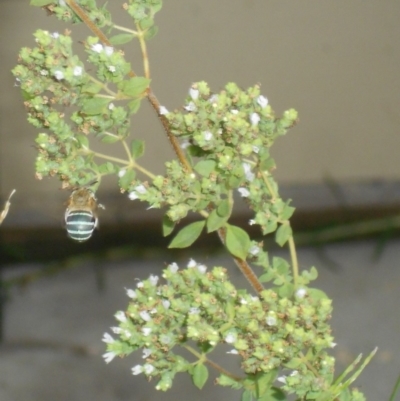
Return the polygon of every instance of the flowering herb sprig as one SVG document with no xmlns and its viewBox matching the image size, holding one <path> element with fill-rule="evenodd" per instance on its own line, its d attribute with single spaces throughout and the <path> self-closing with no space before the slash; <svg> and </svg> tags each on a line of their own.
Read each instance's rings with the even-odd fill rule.
<svg viewBox="0 0 400 401">
<path fill-rule="evenodd" d="M 130 0 L 121 7 L 134 19 L 132 28 L 115 24 L 105 6 L 98 7 L 94 0 L 31 0 L 31 4 L 43 7 L 62 21 L 86 24 L 93 34 L 80 42 L 86 57 L 79 57 L 69 29 L 62 34 L 39 30 L 35 34 L 36 47 L 21 49 L 18 64 L 12 71 L 23 94 L 29 122 L 42 131 L 37 136 L 36 177 L 57 176 L 65 189 L 92 183 L 97 187 L 105 175 L 117 175 L 121 192 L 127 193 L 130 199 L 146 202 L 151 208 L 164 208 L 163 231 L 165 236 L 172 234 L 179 222 L 193 211 L 200 218 L 177 232 L 168 247 L 183 248 L 191 246 L 203 232 L 216 234 L 253 288 L 253 292 L 237 288 L 230 282 L 227 269 L 219 266 L 211 269 L 192 260 L 181 270 L 174 262 L 164 270 L 161 278 L 154 275 L 127 290 L 129 304 L 126 311 L 118 311 L 115 316 L 118 324 L 102 337 L 108 348 L 104 356 L 106 363 L 137 350 L 142 351 L 143 363 L 132 367 L 132 373 L 157 379 L 156 389 L 170 389 L 177 372 L 188 372 L 199 389 L 207 382 L 210 366 L 219 373 L 216 384 L 243 390 L 242 400 L 286 400 L 292 393 L 300 400 L 319 400 L 361 401 L 365 399 L 358 390 L 348 388 L 372 357 L 372 353 L 360 364 L 360 357 L 341 375 L 334 379 L 334 359 L 328 352 L 334 345 L 330 327 L 331 302 L 323 292 L 308 285 L 318 277 L 315 267 L 299 272 L 295 245 L 289 219 L 295 211 L 288 200 L 282 200 L 273 174 L 275 163 L 270 153 L 271 145 L 297 123 L 297 112 L 291 108 L 278 118 L 257 84 L 245 90 L 230 82 L 219 92 L 213 93 L 206 82 L 192 83 L 181 110 L 170 111 L 159 103 L 150 86 L 151 78 L 146 42 L 158 32 L 153 19 L 162 6 L 161 0 Z M 132 137 L 130 123 L 145 98 L 150 102 L 176 154 L 176 160 L 167 162 L 165 175 L 155 175 L 137 161 L 145 152 L 144 139 Z M 276 242 L 281 246 L 288 246 L 291 261 L 276 257 L 270 258 L 263 244 L 252 240 L 244 229 L 232 224 L 230 219 L 237 193 L 255 214 L 248 224 L 259 226 L 263 235 L 274 233 Z M 137 75 L 118 46 L 137 39 L 143 56 L 143 76 Z M 212 352 L 219 346 L 229 347 L 227 352 L 241 364 L 242 375 L 233 374 L 212 359 Z M 96 140 L 123 148 L 126 158 L 96 152 Z M 252 265 L 261 267 L 261 274 L 254 273 Z"/>
</svg>

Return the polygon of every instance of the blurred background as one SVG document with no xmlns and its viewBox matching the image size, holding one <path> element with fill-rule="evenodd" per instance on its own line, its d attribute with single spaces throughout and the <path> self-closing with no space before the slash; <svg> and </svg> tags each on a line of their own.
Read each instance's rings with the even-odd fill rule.
<svg viewBox="0 0 400 401">
<path fill-rule="evenodd" d="M 181 106 L 191 84 L 204 79 L 216 93 L 230 80 L 244 88 L 261 82 L 262 91 L 278 114 L 291 107 L 299 111 L 300 123 L 276 143 L 271 152 L 277 164 L 276 177 L 282 187 L 281 191 L 297 209 L 293 222 L 305 261 L 310 260 L 324 271 L 321 284 L 342 300 L 344 321 L 335 328 L 345 336 L 356 312 L 359 317 L 375 306 L 381 308 L 370 313 L 385 320 L 368 320 L 368 326 L 352 326 L 353 339 L 348 342 L 367 352 L 384 337 L 372 336 L 362 343 L 361 336 L 388 325 L 385 332 L 390 342 L 399 330 L 397 279 L 397 240 L 385 241 L 398 232 L 400 188 L 399 147 L 400 61 L 400 3 L 393 1 L 332 0 L 328 1 L 257 0 L 181 1 L 165 1 L 163 10 L 155 17 L 160 33 L 148 43 L 153 90 L 162 104 L 170 110 Z M 167 243 L 161 236 L 158 211 L 144 212 L 146 206 L 129 200 L 119 192 L 115 179 L 105 180 L 97 195 L 107 209 L 99 215 L 101 228 L 88 243 L 76 244 L 67 239 L 62 223 L 68 192 L 62 191 L 56 179 L 34 180 L 36 130 L 27 123 L 20 92 L 10 71 L 15 66 L 20 47 L 34 45 L 33 32 L 38 28 L 62 32 L 68 27 L 38 8 L 29 6 L 27 0 L 0 0 L 0 83 L 0 201 L 5 201 L 12 189 L 16 189 L 10 212 L 0 229 L 0 265 L 7 280 L 27 274 L 12 286 L 13 290 L 32 281 L 22 292 L 16 292 L 5 309 L 4 336 L 9 339 L 22 334 L 35 337 L 31 329 L 41 320 L 44 338 L 53 330 L 57 339 L 61 330 L 79 335 L 70 342 L 95 341 L 101 337 L 82 335 L 82 325 L 106 330 L 103 320 L 93 324 L 93 315 L 100 316 L 98 309 L 90 310 L 90 318 L 83 314 L 82 302 L 106 305 L 116 298 L 109 291 L 98 300 L 96 291 L 106 277 L 98 271 L 99 264 L 115 282 L 115 291 L 120 295 L 126 279 L 135 275 L 134 266 L 140 265 L 142 274 L 158 269 L 173 257 L 184 258 L 191 253 L 177 255 L 165 254 L 161 247 Z M 54 356 L 46 346 L 25 359 L 25 354 L 17 353 L 18 364 L 10 371 L 10 360 L 16 361 L 14 351 L 7 350 L 0 376 L 0 390 L 9 388 L 0 400 L 45 400 L 46 396 L 28 373 L 15 387 L 7 387 L 8 380 L 20 374 L 22 365 L 38 363 L 49 371 Z M 151 109 L 144 103 L 132 128 L 134 138 L 146 140 L 145 166 L 162 174 L 164 162 L 174 156 Z M 400 369 L 398 342 L 394 341 L 377 360 L 374 373 L 363 382 L 370 392 L 381 382 L 383 388 L 373 395 L 383 400 Z M 130 389 L 132 378 L 128 377 L 123 391 L 109 390 L 102 393 L 100 400 L 138 399 Z M 60 385 L 49 395 L 64 399 L 94 399 L 89 391 L 57 393 Z M 212 239 L 204 238 L 200 243 L 210 261 L 219 255 Z M 78 265 L 84 269 L 38 280 L 44 265 L 47 269 L 45 275 Z M 98 369 L 106 375 L 114 369 L 83 359 L 83 370 Z M 131 62 L 137 72 L 141 71 L 140 52 L 133 41 Z M 120 1 L 109 1 L 109 8 L 125 22 Z M 243 207 L 234 215 L 238 224 L 246 224 L 250 216 Z M 369 241 L 335 245 L 324 244 L 333 240 L 365 238 Z M 69 310 L 72 314 L 69 329 L 57 319 Z M 380 290 L 368 303 L 365 298 L 375 283 Z M 81 376 L 77 375 L 59 380 L 74 386 Z M 70 362 L 56 360 L 72 369 L 76 359 L 67 352 Z M 87 29 L 79 26 L 73 37 L 84 38 Z M 382 250 L 385 243 L 384 262 L 372 258 Z M 361 308 L 355 311 L 345 307 L 347 299 Z M 111 275 L 107 269 L 126 262 Z M 29 313 L 32 320 L 20 319 L 21 313 Z M 61 300 L 57 289 L 66 283 Z M 108 325 L 115 309 L 108 308 Z M 349 279 L 346 292 L 340 285 Z M 155 268 L 154 259 L 162 261 Z M 91 291 L 88 301 L 86 287 Z"/>
</svg>

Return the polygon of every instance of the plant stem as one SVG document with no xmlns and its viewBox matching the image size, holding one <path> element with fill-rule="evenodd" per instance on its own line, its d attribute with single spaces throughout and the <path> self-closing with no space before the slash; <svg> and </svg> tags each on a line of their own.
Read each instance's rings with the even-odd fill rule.
<svg viewBox="0 0 400 401">
<path fill-rule="evenodd" d="M 93 82 L 101 86 L 104 90 L 106 92 L 110 95 L 115 99 L 115 98 L 117 95 L 116 93 L 108 88 L 107 84 L 105 84 L 102 82 L 98 80 L 89 74 L 86 74 L 89 79 Z"/>
<path fill-rule="evenodd" d="M 205 357 L 205 355 L 198 352 L 195 349 L 188 345 L 182 344 L 181 346 L 194 355 L 200 360 L 204 360 L 205 362 L 224 375 L 231 378 L 232 379 L 239 382 L 243 380 L 242 378 L 234 375 L 220 366 L 216 363 Z"/>
<path fill-rule="evenodd" d="M 148 56 L 146 42 L 144 38 L 144 34 L 143 32 L 137 24 L 137 28 L 139 33 L 138 37 L 142 54 L 143 60 L 143 65 L 145 76 L 146 78 L 150 78 L 150 69 Z"/>
<path fill-rule="evenodd" d="M 125 27 L 114 24 L 111 26 L 115 29 L 126 32 L 130 33 L 134 35 L 138 35 L 138 32 Z"/>
<path fill-rule="evenodd" d="M 297 289 L 299 272 L 298 261 L 295 243 L 294 240 L 293 235 L 291 235 L 288 240 L 289 249 L 290 253 L 293 275 L 293 280 L 295 289 Z"/>
<path fill-rule="evenodd" d="M 252 269 L 246 261 L 232 255 L 233 259 L 234 259 L 235 263 L 244 276 L 259 295 L 264 289 L 263 286 L 256 275 Z M 225 245 L 225 241 L 226 231 L 223 227 L 217 230 L 221 242 Z"/>
<path fill-rule="evenodd" d="M 122 140 L 122 144 L 127 154 L 129 161 L 130 164 L 133 164 L 134 162 L 134 160 L 133 160 L 128 146 L 125 140 Z"/>
</svg>

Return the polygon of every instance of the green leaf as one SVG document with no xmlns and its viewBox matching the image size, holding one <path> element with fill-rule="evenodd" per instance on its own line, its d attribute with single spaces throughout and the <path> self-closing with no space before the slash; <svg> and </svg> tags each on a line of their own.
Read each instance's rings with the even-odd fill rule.
<svg viewBox="0 0 400 401">
<path fill-rule="evenodd" d="M 145 32 L 144 37 L 145 40 L 149 40 L 153 38 L 158 32 L 158 27 L 154 25 L 151 27 Z"/>
<path fill-rule="evenodd" d="M 127 80 L 125 80 L 119 83 L 118 84 L 118 88 L 121 92 L 127 96 L 135 98 L 143 94 L 143 93 L 149 86 L 151 80 L 147 78 L 143 77 L 134 77 Z"/>
<path fill-rule="evenodd" d="M 308 288 L 307 291 L 310 296 L 314 299 L 316 300 L 321 299 L 329 299 L 325 292 L 319 289 L 312 288 Z"/>
<path fill-rule="evenodd" d="M 102 85 L 101 84 L 90 81 L 88 82 L 82 86 L 82 90 L 80 90 L 84 93 L 88 93 L 93 95 L 98 93 L 102 89 Z"/>
<path fill-rule="evenodd" d="M 292 230 L 289 224 L 284 224 L 280 226 L 276 232 L 275 237 L 275 241 L 279 244 L 277 245 L 283 246 L 288 240 L 292 235 Z"/>
<path fill-rule="evenodd" d="M 145 29 L 149 28 L 154 25 L 154 22 L 153 18 L 144 18 L 146 19 L 142 19 L 139 24 L 141 29 L 143 30 L 147 30 Z"/>
<path fill-rule="evenodd" d="M 286 401 L 287 399 L 285 393 L 280 389 L 276 387 L 272 387 L 264 396 L 259 398 L 257 401 Z"/>
<path fill-rule="evenodd" d="M 88 99 L 87 99 L 82 102 L 82 107 L 81 112 L 87 115 L 94 115 L 102 113 L 111 101 L 111 99 L 95 97 L 92 98 Z"/>
<path fill-rule="evenodd" d="M 283 220 L 288 220 L 293 214 L 295 210 L 295 208 L 286 204 L 285 205 L 283 208 L 283 209 L 280 214 L 280 218 Z"/>
<path fill-rule="evenodd" d="M 195 165 L 194 170 L 204 177 L 209 177 L 210 174 L 215 171 L 216 167 L 216 162 L 213 160 L 202 160 Z"/>
<path fill-rule="evenodd" d="M 171 248 L 185 248 L 193 244 L 197 239 L 200 235 L 205 225 L 205 220 L 201 221 L 192 223 L 180 230 L 171 242 L 168 247 Z"/>
<path fill-rule="evenodd" d="M 111 44 L 114 46 L 120 45 L 128 43 L 134 38 L 133 34 L 124 33 L 122 34 L 118 34 L 113 36 L 109 39 Z"/>
<path fill-rule="evenodd" d="M 163 236 L 165 237 L 171 234 L 175 227 L 175 222 L 174 222 L 165 214 L 163 218 L 162 224 Z"/>
<path fill-rule="evenodd" d="M 222 386 L 229 387 L 230 387 L 234 389 L 239 389 L 243 387 L 243 383 L 241 382 L 239 382 L 223 374 L 221 374 L 217 379 L 217 383 Z"/>
<path fill-rule="evenodd" d="M 226 200 L 222 200 L 222 202 L 218 205 L 217 210 L 217 214 L 221 217 L 230 217 L 231 211 L 231 205 L 228 199 L 224 199 Z"/>
<path fill-rule="evenodd" d="M 195 367 L 194 367 L 192 375 L 193 383 L 196 384 L 194 385 L 200 389 L 202 389 L 208 378 L 208 371 L 207 367 L 203 364 L 198 363 Z"/>
<path fill-rule="evenodd" d="M 243 260 L 245 260 L 247 256 L 251 243 L 250 239 L 246 231 L 245 231 L 239 227 L 227 224 L 226 227 L 226 246 L 230 253 L 235 256 Z"/>
<path fill-rule="evenodd" d="M 140 140 L 132 140 L 130 149 L 132 158 L 136 160 L 142 156 L 143 156 L 145 148 L 145 144 L 144 141 Z"/>
<path fill-rule="evenodd" d="M 229 216 L 225 217 L 223 217 L 219 216 L 216 209 L 214 209 L 209 215 L 207 219 L 207 232 L 210 233 L 217 230 L 223 226 L 226 222 Z"/>
<path fill-rule="evenodd" d="M 258 399 L 262 396 L 267 393 L 270 389 L 276 377 L 278 372 L 278 368 L 274 368 L 276 369 L 273 369 L 267 373 L 257 373 L 256 376 L 256 387 L 257 399 Z"/>
<path fill-rule="evenodd" d="M 273 158 L 269 157 L 269 158 L 262 160 L 260 164 L 260 170 L 265 171 L 269 171 L 274 168 L 276 167 L 276 166 L 275 162 Z"/>
<path fill-rule="evenodd" d="M 138 111 L 140 107 L 142 99 L 140 97 L 129 102 L 128 105 L 129 109 L 131 114 L 136 114 Z"/>
<path fill-rule="evenodd" d="M 79 145 L 84 148 L 89 149 L 89 140 L 87 136 L 86 135 L 78 134 L 74 136 L 78 141 Z"/>
<path fill-rule="evenodd" d="M 114 143 L 120 140 L 121 140 L 121 138 L 115 135 L 111 135 L 105 134 L 101 136 L 101 142 L 106 143 Z"/>
<path fill-rule="evenodd" d="M 127 190 L 128 190 L 132 182 L 135 178 L 136 174 L 135 170 L 127 170 L 123 176 L 119 179 L 119 185 L 122 189 Z"/>
<path fill-rule="evenodd" d="M 55 2 L 55 0 L 31 0 L 30 3 L 31 7 L 32 6 L 42 7 L 50 4 Z"/>
<path fill-rule="evenodd" d="M 244 390 L 241 397 L 241 401 L 255 401 L 255 399 L 251 390 L 245 389 L 247 390 Z"/>
</svg>

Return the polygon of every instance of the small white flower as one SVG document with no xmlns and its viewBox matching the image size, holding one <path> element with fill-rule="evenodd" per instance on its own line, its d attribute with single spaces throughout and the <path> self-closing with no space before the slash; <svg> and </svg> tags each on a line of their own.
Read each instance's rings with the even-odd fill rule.
<svg viewBox="0 0 400 401">
<path fill-rule="evenodd" d="M 64 73 L 60 70 L 56 70 L 54 73 L 54 77 L 58 80 L 60 80 L 64 79 Z"/>
<path fill-rule="evenodd" d="M 255 176 L 253 172 L 252 171 L 252 166 L 248 163 L 244 163 L 246 162 L 242 163 L 242 164 L 244 171 L 246 179 L 251 182 L 254 180 Z"/>
<path fill-rule="evenodd" d="M 242 305 L 246 305 L 248 303 L 247 300 L 246 301 L 243 297 L 242 299 L 241 297 L 240 302 Z"/>
<path fill-rule="evenodd" d="M 143 371 L 143 369 L 141 365 L 137 365 L 135 366 L 130 370 L 132 370 L 132 374 L 134 375 L 138 375 L 142 373 Z"/>
<path fill-rule="evenodd" d="M 231 354 L 236 355 L 240 353 L 235 349 L 233 349 L 231 350 L 226 352 L 227 354 Z"/>
<path fill-rule="evenodd" d="M 109 363 L 115 358 L 116 354 L 116 353 L 111 351 L 109 352 L 108 352 L 102 355 L 102 356 L 107 364 Z"/>
<path fill-rule="evenodd" d="M 104 49 L 105 53 L 107 56 L 111 56 L 113 54 L 114 50 L 114 48 L 110 46 L 105 46 Z"/>
<path fill-rule="evenodd" d="M 307 293 L 306 289 L 304 288 L 300 288 L 296 291 L 295 295 L 299 298 L 304 298 L 304 297 Z"/>
<path fill-rule="evenodd" d="M 155 369 L 153 365 L 149 364 L 145 364 L 144 366 L 143 364 L 143 370 L 145 374 L 150 375 Z"/>
<path fill-rule="evenodd" d="M 142 281 L 138 281 L 137 285 L 136 283 L 137 288 L 143 288 L 144 286 L 143 282 Z"/>
<path fill-rule="evenodd" d="M 145 359 L 151 355 L 152 354 L 152 350 L 150 349 L 145 348 L 144 347 L 143 352 L 142 358 Z"/>
<path fill-rule="evenodd" d="M 216 103 L 218 100 L 218 95 L 216 94 L 214 94 L 207 100 L 211 103 Z"/>
<path fill-rule="evenodd" d="M 59 33 L 57 32 L 55 32 L 51 34 L 51 37 L 55 39 L 57 39 L 59 37 Z"/>
<path fill-rule="evenodd" d="M 250 115 L 250 119 L 252 126 L 257 126 L 260 120 L 260 118 L 259 114 L 254 112 Z"/>
<path fill-rule="evenodd" d="M 59 6 L 63 7 L 66 6 L 65 0 L 58 0 Z"/>
<path fill-rule="evenodd" d="M 190 259 L 188 264 L 187 267 L 188 268 L 193 268 L 197 266 L 197 264 L 195 260 L 194 259 Z"/>
<path fill-rule="evenodd" d="M 154 286 L 156 286 L 159 280 L 159 277 L 156 275 L 150 275 L 149 279 L 150 283 Z"/>
<path fill-rule="evenodd" d="M 109 110 L 113 110 L 115 106 L 114 103 L 110 102 L 112 103 L 109 103 L 108 108 Z"/>
<path fill-rule="evenodd" d="M 75 66 L 73 70 L 73 75 L 76 76 L 81 76 L 83 72 L 83 68 L 80 66 Z"/>
<path fill-rule="evenodd" d="M 189 104 L 188 105 L 184 107 L 184 109 L 190 112 L 195 111 L 197 110 L 195 109 L 197 109 L 195 104 L 193 102 L 189 102 Z"/>
<path fill-rule="evenodd" d="M 267 315 L 266 321 L 267 325 L 271 326 L 275 326 L 277 324 L 277 320 L 275 316 L 269 315 L 268 317 Z"/>
<path fill-rule="evenodd" d="M 151 321 L 151 317 L 149 313 L 146 311 L 141 311 L 139 314 L 142 319 L 147 322 Z"/>
<path fill-rule="evenodd" d="M 128 198 L 131 200 L 135 200 L 138 199 L 138 196 L 136 192 L 133 191 L 128 194 Z"/>
<path fill-rule="evenodd" d="M 173 273 L 176 273 L 179 269 L 179 268 L 176 262 L 174 262 L 168 266 L 169 270 Z"/>
<path fill-rule="evenodd" d="M 254 256 L 258 254 L 260 251 L 260 247 L 256 245 L 254 245 L 249 249 L 249 253 Z"/>
<path fill-rule="evenodd" d="M 124 312 L 123 311 L 119 311 L 114 315 L 117 320 L 121 322 L 126 322 L 127 320 L 127 318 Z"/>
<path fill-rule="evenodd" d="M 141 194 L 145 194 L 147 191 L 146 187 L 143 185 L 142 184 L 138 185 L 138 186 L 134 188 L 137 193 Z"/>
<path fill-rule="evenodd" d="M 286 384 L 286 376 L 284 375 L 280 376 L 276 379 L 276 380 L 284 384 Z"/>
<path fill-rule="evenodd" d="M 101 53 L 103 50 L 103 45 L 100 43 L 98 43 L 93 45 L 92 44 L 91 48 L 94 52 L 99 53 Z"/>
<path fill-rule="evenodd" d="M 110 65 L 109 67 L 108 65 L 108 70 L 113 73 L 116 72 L 116 67 L 112 65 Z"/>
<path fill-rule="evenodd" d="M 113 333 L 118 335 L 123 333 L 123 329 L 119 327 L 111 327 L 111 329 Z"/>
<path fill-rule="evenodd" d="M 260 149 L 258 146 L 254 145 L 252 147 L 254 153 L 258 154 Z"/>
<path fill-rule="evenodd" d="M 199 264 L 201 265 L 197 265 L 197 270 L 202 274 L 206 273 L 207 269 L 207 267 L 203 264 Z"/>
<path fill-rule="evenodd" d="M 21 83 L 21 80 L 19 78 L 15 78 L 15 82 L 14 85 L 15 87 L 19 87 Z"/>
<path fill-rule="evenodd" d="M 235 109 L 234 109 L 230 111 L 232 114 L 237 115 L 239 111 Z"/>
<path fill-rule="evenodd" d="M 190 88 L 189 93 L 189 94 L 193 101 L 194 100 L 198 99 L 199 94 L 199 90 L 194 88 Z"/>
<path fill-rule="evenodd" d="M 235 342 L 236 340 L 237 339 L 235 334 L 233 333 L 229 333 L 225 338 L 225 342 L 229 344 L 231 344 Z"/>
<path fill-rule="evenodd" d="M 152 331 L 152 329 L 147 327 L 143 327 L 145 328 L 142 328 L 142 332 L 144 336 L 148 336 Z"/>
<path fill-rule="evenodd" d="M 209 141 L 213 138 L 213 134 L 209 131 L 207 131 L 203 132 L 203 134 L 204 140 Z"/>
<path fill-rule="evenodd" d="M 180 146 L 182 149 L 186 149 L 190 146 L 190 142 L 187 140 L 185 140 L 181 142 Z"/>
<path fill-rule="evenodd" d="M 337 343 L 333 342 L 331 342 L 330 345 L 331 349 L 332 348 L 336 347 Z"/>
<path fill-rule="evenodd" d="M 42 69 L 40 72 L 40 73 L 42 76 L 46 76 L 50 73 L 46 70 Z"/>
<path fill-rule="evenodd" d="M 188 313 L 192 315 L 199 314 L 200 312 L 199 308 L 195 307 L 192 307 L 190 308 Z"/>
<path fill-rule="evenodd" d="M 254 219 L 250 219 L 248 224 L 251 226 L 257 223 L 256 222 Z"/>
<path fill-rule="evenodd" d="M 161 105 L 159 109 L 159 113 L 160 115 L 164 115 L 168 114 L 168 111 L 166 107 L 162 106 Z"/>
<path fill-rule="evenodd" d="M 118 176 L 118 177 L 122 178 L 126 173 L 126 169 L 121 169 L 120 171 L 119 169 Z"/>
<path fill-rule="evenodd" d="M 249 190 L 247 188 L 241 187 L 237 189 L 239 190 L 238 191 L 242 197 L 248 197 L 250 194 Z"/>
<path fill-rule="evenodd" d="M 170 301 L 168 300 L 164 300 L 163 299 L 162 304 L 165 309 L 169 309 L 170 305 Z"/>
<path fill-rule="evenodd" d="M 261 95 L 257 97 L 257 103 L 263 108 L 265 108 L 268 104 L 268 99 L 265 97 Z"/>
<path fill-rule="evenodd" d="M 157 309 L 155 308 L 154 308 L 150 310 L 150 314 L 154 314 L 157 313 Z"/>
<path fill-rule="evenodd" d="M 162 334 L 160 337 L 160 342 L 164 344 L 169 344 L 171 343 L 171 339 L 169 335 Z"/>
<path fill-rule="evenodd" d="M 103 336 L 102 341 L 106 343 L 111 344 L 115 342 L 115 340 L 110 334 L 106 332 Z"/>
</svg>

